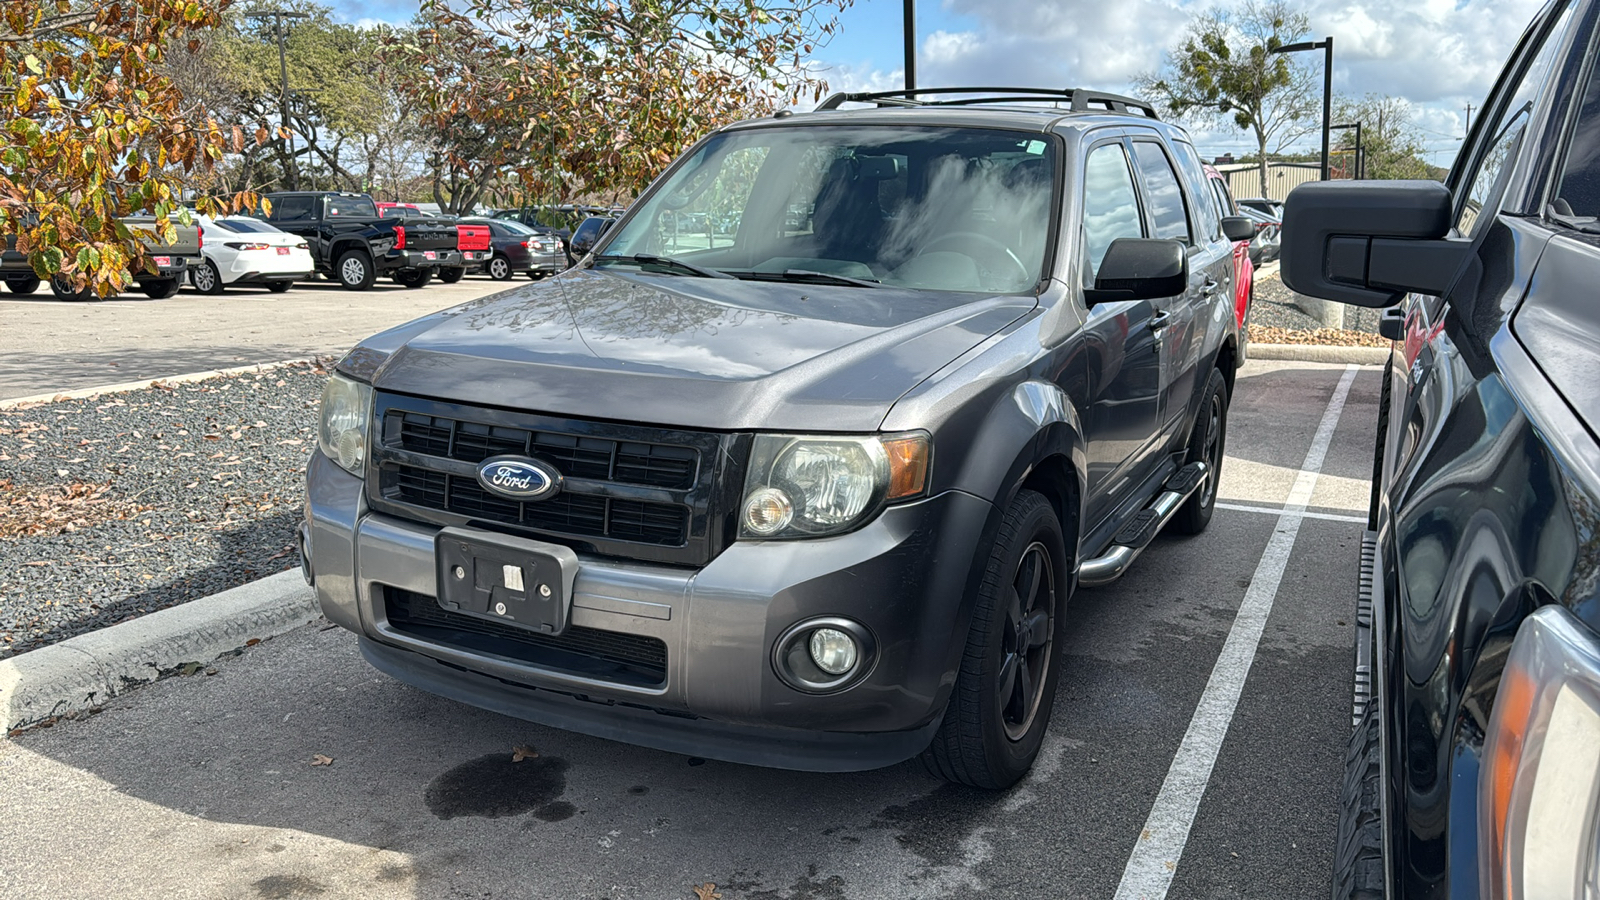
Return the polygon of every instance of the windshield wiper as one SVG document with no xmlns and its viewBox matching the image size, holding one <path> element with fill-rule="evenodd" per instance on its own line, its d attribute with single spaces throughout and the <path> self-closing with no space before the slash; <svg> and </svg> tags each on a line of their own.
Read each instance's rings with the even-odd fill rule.
<svg viewBox="0 0 1600 900">
<path fill-rule="evenodd" d="M 616 260 L 633 262 L 642 265 L 658 266 L 701 277 L 728 279 L 735 277 L 719 270 L 704 267 L 673 257 L 642 253 L 629 255 L 603 255 L 596 257 L 596 261 L 605 261 Z"/>
<path fill-rule="evenodd" d="M 876 280 L 861 279 L 837 274 L 805 269 L 787 269 L 780 272 L 771 272 L 750 270 L 746 271 L 729 271 L 730 276 L 751 280 L 765 280 L 806 283 L 819 283 L 871 288 L 883 287 L 882 283 Z"/>
</svg>

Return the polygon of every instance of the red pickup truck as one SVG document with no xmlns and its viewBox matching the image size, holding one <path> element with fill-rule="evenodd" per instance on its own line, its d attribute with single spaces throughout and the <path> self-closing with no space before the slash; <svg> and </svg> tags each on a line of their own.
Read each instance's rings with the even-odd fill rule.
<svg viewBox="0 0 1600 900">
<path fill-rule="evenodd" d="M 468 271 L 481 272 L 493 254 L 491 232 L 485 224 L 457 223 L 458 246 L 464 265 L 457 267 L 441 267 L 438 272 L 439 280 L 444 283 L 457 283 Z M 405 203 L 380 202 L 376 204 L 381 217 L 397 216 L 396 217 L 425 215 L 416 205 Z"/>
</svg>

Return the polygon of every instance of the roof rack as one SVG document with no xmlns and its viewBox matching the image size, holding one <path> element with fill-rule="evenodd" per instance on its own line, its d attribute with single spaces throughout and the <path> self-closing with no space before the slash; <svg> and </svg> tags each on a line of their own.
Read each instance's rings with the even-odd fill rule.
<svg viewBox="0 0 1600 900">
<path fill-rule="evenodd" d="M 880 107 L 954 106 L 1027 102 L 1068 102 L 1073 112 L 1103 112 L 1136 113 L 1158 120 L 1158 115 L 1150 103 L 1134 98 L 1106 92 L 1072 88 L 1060 89 L 1004 87 L 955 87 L 951 88 L 921 88 L 876 92 L 835 93 L 823 101 L 816 109 L 820 111 L 837 109 L 845 102 L 872 103 Z M 965 95 L 954 99 L 938 100 L 918 99 L 924 95 Z"/>
</svg>

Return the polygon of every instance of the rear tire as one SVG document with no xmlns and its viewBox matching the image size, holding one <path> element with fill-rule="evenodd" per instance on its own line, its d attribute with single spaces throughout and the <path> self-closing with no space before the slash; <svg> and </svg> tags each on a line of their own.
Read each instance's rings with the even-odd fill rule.
<svg viewBox="0 0 1600 900">
<path fill-rule="evenodd" d="M 491 258 L 485 269 L 490 278 L 497 281 L 509 280 L 514 275 L 513 270 L 508 258 L 498 254 Z"/>
<path fill-rule="evenodd" d="M 376 275 L 373 261 L 366 253 L 358 249 L 352 249 L 344 252 L 337 258 L 334 269 L 334 274 L 344 289 L 362 291 L 370 289 L 374 284 Z"/>
<path fill-rule="evenodd" d="M 453 284 L 458 282 L 466 275 L 466 269 L 459 267 L 452 267 L 439 269 L 439 280 L 445 284 Z"/>
<path fill-rule="evenodd" d="M 1374 715 L 1375 702 L 1369 702 L 1362 719 L 1352 735 L 1347 749 L 1335 854 L 1332 897 L 1336 900 L 1381 900 L 1384 896 L 1384 863 L 1383 859 L 1380 802 L 1381 783 L 1379 721 Z"/>
<path fill-rule="evenodd" d="M 1205 479 L 1174 516 L 1171 525 L 1178 533 L 1194 535 L 1205 530 L 1213 514 L 1222 464 L 1225 453 L 1226 421 L 1228 402 L 1227 384 L 1220 370 L 1212 367 L 1191 435 L 1185 462 L 1205 461 L 1210 469 Z"/>
<path fill-rule="evenodd" d="M 413 270 L 403 270 L 394 276 L 395 281 L 409 289 L 417 289 L 423 287 L 429 283 L 433 276 L 433 269 L 417 269 Z"/>
<path fill-rule="evenodd" d="M 952 782 L 992 790 L 1006 789 L 1025 776 L 1036 758 L 1049 723 L 1059 676 L 1066 607 L 1071 587 L 1066 538 L 1053 507 L 1041 493 L 1023 489 L 1008 509 L 993 543 L 975 604 L 960 669 L 938 732 L 920 758 L 932 774 Z"/>
<path fill-rule="evenodd" d="M 41 281 L 36 275 L 21 279 L 6 280 L 6 286 L 11 293 L 22 295 L 29 295 L 35 293 L 41 285 Z"/>
<path fill-rule="evenodd" d="M 292 286 L 293 282 L 283 281 L 276 281 L 272 282 L 267 282 L 265 286 L 271 293 L 284 293 Z"/>
<path fill-rule="evenodd" d="M 168 299 L 176 295 L 179 291 L 181 284 L 181 278 L 169 278 L 142 282 L 139 283 L 140 290 L 148 297 L 152 299 Z"/>
<path fill-rule="evenodd" d="M 203 294 L 214 295 L 222 293 L 225 287 L 221 278 L 220 274 L 212 260 L 206 259 L 202 265 L 189 269 L 190 282 L 195 289 Z"/>
</svg>

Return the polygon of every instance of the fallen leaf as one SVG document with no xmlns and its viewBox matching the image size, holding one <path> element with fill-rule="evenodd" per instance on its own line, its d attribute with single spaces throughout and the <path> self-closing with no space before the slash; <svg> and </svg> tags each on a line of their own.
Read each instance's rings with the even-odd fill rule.
<svg viewBox="0 0 1600 900">
<path fill-rule="evenodd" d="M 320 754 L 315 754 L 310 764 L 312 767 L 320 766 L 331 766 L 334 761 L 333 758 Z"/>
<path fill-rule="evenodd" d="M 698 900 L 721 900 L 723 895 L 715 890 L 716 886 L 714 883 L 708 882 L 702 885 L 693 887 L 692 889 Z"/>
<path fill-rule="evenodd" d="M 261 643 L 261 639 L 257 638 L 253 638 L 246 641 L 245 646 L 254 646 Z"/>
<path fill-rule="evenodd" d="M 525 759 L 537 758 L 540 755 L 534 749 L 525 745 L 517 745 L 513 751 L 513 763 L 521 762 Z"/>
</svg>

